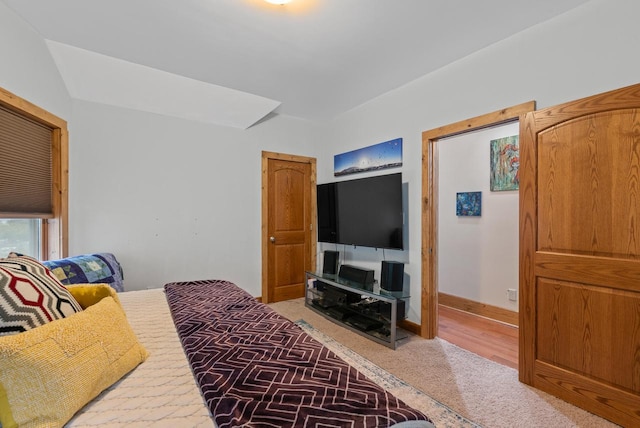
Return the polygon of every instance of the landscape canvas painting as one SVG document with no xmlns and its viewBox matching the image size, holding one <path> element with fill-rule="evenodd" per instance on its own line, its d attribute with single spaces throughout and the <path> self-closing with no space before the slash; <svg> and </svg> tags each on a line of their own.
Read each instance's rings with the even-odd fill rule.
<svg viewBox="0 0 640 428">
<path fill-rule="evenodd" d="M 519 136 L 514 136 L 506 137 L 490 141 L 490 191 L 506 191 L 519 189 L 519 147 L 518 143 Z"/>
<path fill-rule="evenodd" d="M 456 194 L 456 216 L 481 216 L 481 192 L 460 192 Z"/>
<path fill-rule="evenodd" d="M 402 166 L 402 137 L 392 140 L 334 156 L 334 176 L 339 176 L 356 173 Z"/>
</svg>

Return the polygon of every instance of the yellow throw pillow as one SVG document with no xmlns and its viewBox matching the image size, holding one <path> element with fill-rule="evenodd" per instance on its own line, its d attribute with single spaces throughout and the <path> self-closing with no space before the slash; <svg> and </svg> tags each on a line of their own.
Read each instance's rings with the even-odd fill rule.
<svg viewBox="0 0 640 428">
<path fill-rule="evenodd" d="M 70 293 L 80 305 L 84 309 L 95 304 L 104 298 L 111 296 L 120 305 L 120 302 L 115 289 L 107 284 L 75 284 L 65 286 Z"/>
<path fill-rule="evenodd" d="M 146 359 L 148 354 L 138 341 L 126 318 L 123 309 L 109 295 L 84 311 L 16 335 L 0 337 L 0 422 L 3 428 L 45 426 L 54 427 L 63 426 L 79 409 Z"/>
</svg>

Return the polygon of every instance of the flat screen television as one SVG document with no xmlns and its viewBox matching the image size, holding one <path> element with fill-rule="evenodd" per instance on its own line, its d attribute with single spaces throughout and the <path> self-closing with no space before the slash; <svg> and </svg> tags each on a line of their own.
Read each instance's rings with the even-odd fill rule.
<svg viewBox="0 0 640 428">
<path fill-rule="evenodd" d="M 317 186 L 318 232 L 318 241 L 323 242 L 368 247 L 394 249 L 403 249 L 403 219 L 402 196 L 402 178 L 401 173 L 396 173 L 365 178 L 321 184 Z"/>
</svg>

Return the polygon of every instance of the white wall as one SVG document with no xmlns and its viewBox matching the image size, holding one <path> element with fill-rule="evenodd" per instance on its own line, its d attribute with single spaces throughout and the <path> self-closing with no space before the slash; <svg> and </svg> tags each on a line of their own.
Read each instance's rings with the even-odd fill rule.
<svg viewBox="0 0 640 428">
<path fill-rule="evenodd" d="M 1 87 L 63 119 L 68 120 L 71 107 L 71 101 L 60 75 L 42 37 L 2 2 L 0 2 L 0 87 Z"/>
<path fill-rule="evenodd" d="M 481 130 L 438 141 L 437 146 L 438 158 L 438 211 L 437 215 L 438 243 L 438 287 L 441 292 L 518 312 L 517 302 L 508 300 L 507 289 L 518 289 L 518 265 L 519 235 L 518 231 L 519 191 L 490 192 L 490 140 L 519 134 L 519 122 Z M 456 192 L 482 191 L 481 216 L 477 217 L 456 216 Z"/>
<path fill-rule="evenodd" d="M 278 116 L 245 131 L 74 100 L 72 119 L 74 124 L 70 147 L 70 254 L 107 251 L 115 253 L 124 268 L 125 284 L 128 289 L 155 288 L 172 281 L 215 278 L 230 280 L 256 296 L 261 294 L 261 150 L 313 156 L 318 131 L 307 122 Z"/>
<path fill-rule="evenodd" d="M 594 0 L 559 17 L 531 28 L 373 100 L 345 114 L 327 126 L 326 145 L 318 161 L 318 182 L 333 180 L 333 155 L 396 138 L 403 137 L 404 163 L 402 168 L 403 178 L 408 185 L 408 221 L 409 249 L 386 258 L 408 260 L 405 270 L 411 289 L 409 320 L 420 321 L 421 223 L 421 132 L 535 99 L 539 109 L 640 82 L 640 57 L 634 54 L 640 44 L 640 28 L 636 21 L 640 13 L 640 3 L 636 0 Z M 351 250 L 347 257 L 354 265 L 361 259 L 363 265 L 378 269 L 375 278 L 379 278 L 379 257 L 371 250 Z"/>
</svg>

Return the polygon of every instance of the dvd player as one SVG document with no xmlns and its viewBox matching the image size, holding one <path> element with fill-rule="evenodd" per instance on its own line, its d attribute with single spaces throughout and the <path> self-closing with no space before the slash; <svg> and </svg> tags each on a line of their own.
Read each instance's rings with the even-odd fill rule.
<svg viewBox="0 0 640 428">
<path fill-rule="evenodd" d="M 333 317 L 339 320 L 344 320 L 348 319 L 355 313 L 346 307 L 342 306 L 336 306 L 326 309 L 326 313 Z"/>
<path fill-rule="evenodd" d="M 347 323 L 355 327 L 360 330 L 365 331 L 369 331 L 377 329 L 383 327 L 383 323 L 379 321 L 357 314 L 354 314 L 347 319 Z"/>
</svg>

